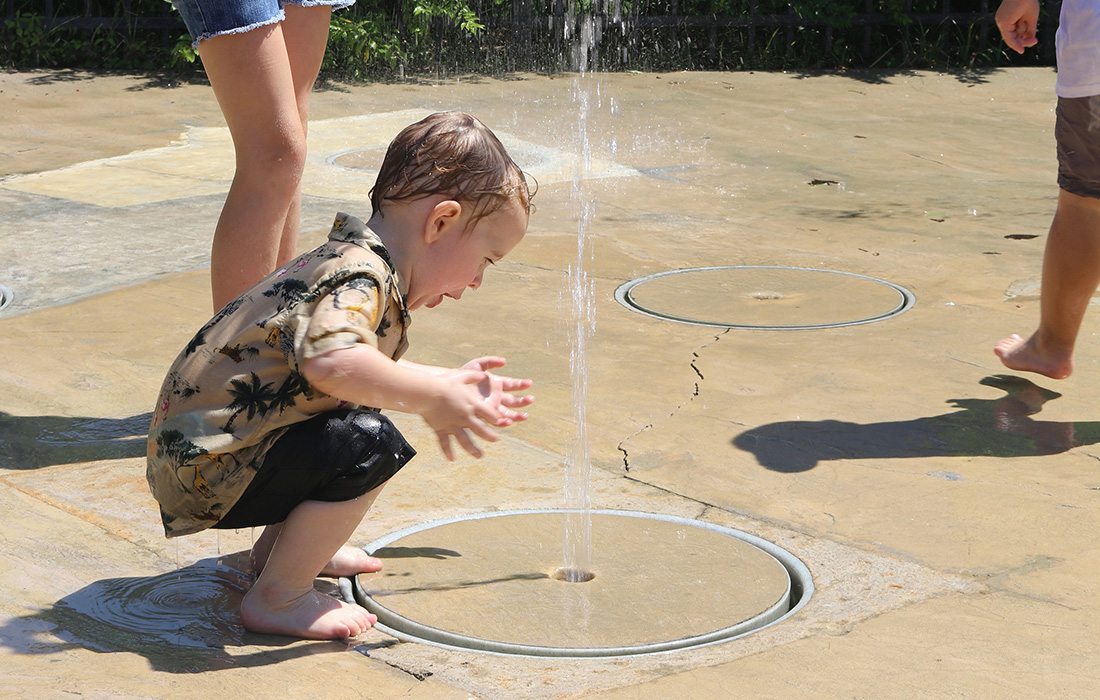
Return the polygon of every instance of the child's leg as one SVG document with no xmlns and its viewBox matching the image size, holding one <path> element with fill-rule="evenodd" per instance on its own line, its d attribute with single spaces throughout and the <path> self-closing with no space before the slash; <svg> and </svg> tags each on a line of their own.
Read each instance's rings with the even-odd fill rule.
<svg viewBox="0 0 1100 700">
<path fill-rule="evenodd" d="M 295 254 L 299 210 L 299 189 L 306 156 L 306 138 L 298 96 L 302 85 L 312 86 L 321 59 L 327 41 L 329 8 L 314 8 L 298 12 L 301 8 L 287 8 L 288 18 L 294 13 L 294 28 L 284 27 L 285 22 L 237 34 L 219 36 L 200 43 L 199 52 L 231 134 L 236 154 L 236 172 L 215 232 L 211 256 L 211 280 L 214 306 L 217 310 Z M 310 77 L 300 75 L 301 71 L 314 71 Z"/>
<path fill-rule="evenodd" d="M 1048 235 L 1043 262 L 1040 309 L 1041 316 L 1038 329 L 1026 340 L 1015 334 L 996 343 L 995 352 L 1006 367 L 1017 370 L 1035 372 L 1056 379 L 1068 377 L 1072 372 L 1072 356 L 1077 336 L 1089 303 L 1100 282 L 1100 200 L 1076 195 L 1060 190 L 1057 210 Z"/>
<path fill-rule="evenodd" d="M 344 545 L 333 556 L 320 572 L 321 576 L 337 577 L 354 576 L 363 573 L 376 573 L 384 567 L 381 560 L 368 554 L 360 548 Z M 250 555 L 250 563 L 253 573 L 259 575 L 265 566 L 271 550 L 283 527 L 283 522 L 265 527 L 259 539 L 254 543 Z"/>
<path fill-rule="evenodd" d="M 380 491 L 380 487 L 356 499 L 334 502 L 307 500 L 296 507 L 286 519 L 271 549 L 262 573 L 241 602 L 241 615 L 244 626 L 251 631 L 314 639 L 338 639 L 354 636 L 370 628 L 377 619 L 361 607 L 338 600 L 314 590 L 314 579 L 333 555 L 349 538 Z"/>
</svg>

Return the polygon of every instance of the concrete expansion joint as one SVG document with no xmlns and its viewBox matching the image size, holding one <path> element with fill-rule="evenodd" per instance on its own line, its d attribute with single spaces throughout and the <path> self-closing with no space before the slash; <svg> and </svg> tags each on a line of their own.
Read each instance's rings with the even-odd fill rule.
<svg viewBox="0 0 1100 700">
<path fill-rule="evenodd" d="M 997 587 L 989 587 L 981 593 L 995 592 L 1021 600 L 1033 603 L 1056 606 L 1068 611 L 1077 613 L 1081 612 L 1081 608 L 1062 602 L 1051 596 L 1042 595 L 1031 593 L 1027 593 L 1012 589 Z"/>
<path fill-rule="evenodd" d="M 545 265 L 541 265 L 532 263 L 513 260 L 509 260 L 509 265 L 517 268 L 526 269 L 537 270 L 545 272 L 561 272 L 560 268 Z"/>
<path fill-rule="evenodd" d="M 378 644 L 362 645 L 356 647 L 352 650 L 362 655 L 373 660 L 378 661 L 400 672 L 410 676 L 421 682 L 435 674 L 429 671 L 417 671 L 407 668 L 396 662 L 371 656 L 371 651 L 396 647 L 406 643 L 396 639 L 386 641 Z"/>
<path fill-rule="evenodd" d="M 401 672 L 411 676 L 417 680 L 422 682 L 433 675 L 430 671 L 417 672 L 403 667 L 397 663 L 383 660 L 383 663 Z"/>
<path fill-rule="evenodd" d="M 129 544 L 163 561 L 163 553 L 139 539 L 128 537 L 124 534 L 108 527 L 95 518 L 88 518 L 79 508 L 73 507 L 44 496 L 36 491 L 21 486 L 17 481 L 4 476 L 0 478 L 0 485 L 4 485 L 25 496 L 82 521 L 96 528 L 112 539 Z"/>
<path fill-rule="evenodd" d="M 702 506 L 702 514 L 706 513 L 711 509 L 724 513 L 758 522 L 812 539 L 822 539 L 845 546 L 861 549 L 846 541 L 827 536 L 793 522 L 778 519 L 758 513 L 709 502 L 653 483 L 640 478 L 623 474 L 623 478 L 633 482 Z M 922 566 L 927 566 L 914 558 L 895 555 L 897 559 Z"/>
</svg>

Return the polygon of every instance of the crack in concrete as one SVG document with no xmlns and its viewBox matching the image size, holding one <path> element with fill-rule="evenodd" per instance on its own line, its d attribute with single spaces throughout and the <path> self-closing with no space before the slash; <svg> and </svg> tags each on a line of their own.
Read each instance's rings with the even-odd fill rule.
<svg viewBox="0 0 1100 700">
<path fill-rule="evenodd" d="M 392 661 L 371 656 L 371 651 L 378 649 L 387 649 L 403 644 L 398 640 L 389 640 L 374 644 L 365 644 L 357 646 L 352 650 L 370 659 L 380 661 L 386 665 L 405 674 L 409 675 L 421 682 L 434 675 L 431 671 L 415 671 L 405 667 L 398 663 Z"/>
<path fill-rule="evenodd" d="M 701 357 L 701 352 L 720 341 L 723 336 L 729 333 L 731 329 L 728 328 L 714 336 L 713 340 L 709 341 L 692 352 L 692 359 L 688 364 L 700 380 L 694 382 L 692 393 L 688 399 L 678 405 L 668 414 L 670 418 L 674 416 L 701 394 L 701 381 L 706 379 L 696 363 Z M 654 427 L 655 423 L 651 422 L 620 441 L 617 446 L 617 450 L 622 453 L 624 472 L 630 472 L 629 452 L 624 445 L 642 433 Z"/>
</svg>

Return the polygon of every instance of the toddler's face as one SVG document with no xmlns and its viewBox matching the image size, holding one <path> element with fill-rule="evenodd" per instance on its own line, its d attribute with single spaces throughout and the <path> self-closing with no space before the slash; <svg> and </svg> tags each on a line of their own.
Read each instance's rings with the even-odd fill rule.
<svg viewBox="0 0 1100 700">
<path fill-rule="evenodd" d="M 431 257 L 432 262 L 426 287 L 410 305 L 410 309 L 421 305 L 433 308 L 441 303 L 444 297 L 459 299 L 467 288 L 477 289 L 481 284 L 486 269 L 502 259 L 522 240 L 527 228 L 529 215 L 516 199 L 489 215 L 481 218 L 472 226 L 444 239 Z M 472 207 L 468 207 L 462 217 L 467 217 Z"/>
</svg>

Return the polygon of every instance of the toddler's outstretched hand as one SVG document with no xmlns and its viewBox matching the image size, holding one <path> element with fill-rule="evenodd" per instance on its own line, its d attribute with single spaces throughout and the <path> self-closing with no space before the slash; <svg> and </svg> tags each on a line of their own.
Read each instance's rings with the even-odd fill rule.
<svg viewBox="0 0 1100 700">
<path fill-rule="evenodd" d="M 484 399 L 500 413 L 500 417 L 495 424 L 498 427 L 507 427 L 518 421 L 527 420 L 527 413 L 515 410 L 530 405 L 535 400 L 533 395 L 516 395 L 510 392 L 523 391 L 533 386 L 533 380 L 508 377 L 492 374 L 488 370 L 504 366 L 506 362 L 505 358 L 497 356 L 486 356 L 470 360 L 461 369 L 482 370 L 487 378 L 478 384 L 479 390 Z"/>
<path fill-rule="evenodd" d="M 485 370 L 505 364 L 503 358 L 483 357 L 469 362 L 461 368 L 443 375 L 444 388 L 437 402 L 420 414 L 435 432 L 441 448 L 448 460 L 454 459 L 451 437 L 467 452 L 478 459 L 484 454 L 471 437 L 470 432 L 490 442 L 495 442 L 499 436 L 490 426 L 506 427 L 518 420 L 524 420 L 527 415 L 513 409 L 528 405 L 535 400 L 530 396 L 516 396 L 508 392 L 530 388 L 531 380 L 494 376 Z"/>
</svg>

